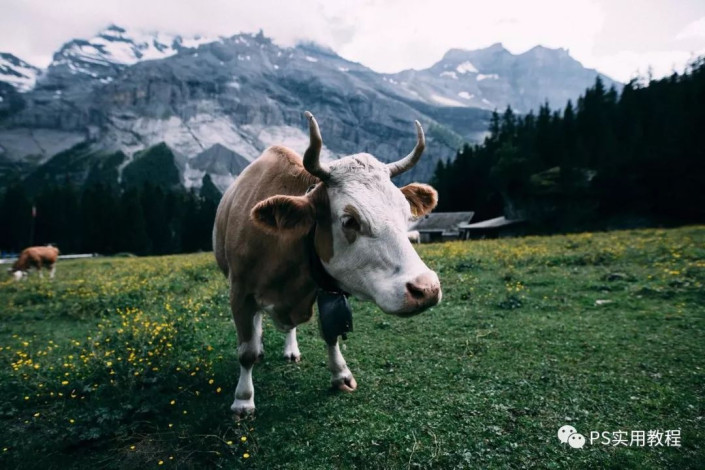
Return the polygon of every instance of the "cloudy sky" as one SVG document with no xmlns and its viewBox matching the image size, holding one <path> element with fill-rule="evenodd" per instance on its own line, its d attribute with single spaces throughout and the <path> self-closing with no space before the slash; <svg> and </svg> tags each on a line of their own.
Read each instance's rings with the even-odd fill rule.
<svg viewBox="0 0 705 470">
<path fill-rule="evenodd" d="M 691 58 L 705 53 L 705 1 L 701 0 L 434 0 L 246 0 L 0 0 L 0 51 L 11 52 L 35 65 L 46 66 L 55 50 L 69 39 L 88 38 L 112 22 L 124 27 L 183 34 L 230 35 L 240 32 L 255 32 L 261 28 L 280 45 L 292 45 L 301 40 L 313 40 L 332 48 L 345 58 L 359 62 L 380 72 L 395 72 L 408 68 L 425 68 L 438 61 L 449 48 L 476 49 L 500 42 L 513 53 L 520 53 L 536 45 L 567 48 L 573 56 L 584 64 L 623 82 L 650 69 L 655 77 L 681 69 Z"/>
</svg>

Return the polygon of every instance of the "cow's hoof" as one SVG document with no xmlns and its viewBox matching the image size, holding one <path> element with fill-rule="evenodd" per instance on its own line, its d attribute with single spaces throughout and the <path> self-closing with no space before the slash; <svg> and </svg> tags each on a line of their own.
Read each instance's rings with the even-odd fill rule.
<svg viewBox="0 0 705 470">
<path fill-rule="evenodd" d="M 353 392 L 357 387 L 356 381 L 352 375 L 348 376 L 339 378 L 332 381 L 332 387 L 333 389 L 349 393 Z"/>
<path fill-rule="evenodd" d="M 236 421 L 237 420 L 241 419 L 254 415 L 255 409 L 253 400 L 242 400 L 236 399 L 231 406 L 231 410 L 233 411 Z"/>
<path fill-rule="evenodd" d="M 297 363 L 301 361 L 301 355 L 299 354 L 290 353 L 288 354 L 284 354 L 284 359 L 289 362 Z"/>
</svg>

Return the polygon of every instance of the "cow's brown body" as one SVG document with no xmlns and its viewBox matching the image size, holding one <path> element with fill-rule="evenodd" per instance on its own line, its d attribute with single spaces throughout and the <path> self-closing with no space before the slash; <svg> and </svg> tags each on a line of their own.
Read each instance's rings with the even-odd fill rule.
<svg viewBox="0 0 705 470">
<path fill-rule="evenodd" d="M 231 408 L 239 417 L 254 412 L 253 365 L 263 353 L 262 340 L 262 315 L 267 312 L 278 327 L 287 332 L 283 356 L 288 360 L 300 361 L 300 354 L 296 337 L 296 326 L 311 319 L 318 289 L 345 291 L 364 300 L 372 300 L 386 312 L 402 316 L 416 314 L 440 302 L 441 292 L 438 276 L 424 264 L 405 236 L 408 219 L 431 212 L 437 201 L 437 192 L 430 186 L 414 183 L 398 189 L 389 179 L 412 167 L 418 160 L 425 145 L 421 124 L 417 122 L 417 144 L 410 154 L 396 162 L 386 164 L 365 153 L 355 154 L 325 165 L 319 161 L 322 141 L 318 126 L 311 113 L 305 113 L 309 123 L 310 144 L 303 158 L 293 151 L 279 146 L 270 147 L 244 170 L 223 196 L 217 211 L 213 235 L 215 258 L 230 283 L 230 305 L 237 332 L 240 375 Z M 357 384 L 341 353 L 336 335 L 324 335 L 332 387 L 347 392 L 355 391 Z"/>
<path fill-rule="evenodd" d="M 12 266 L 11 271 L 15 272 L 19 271 L 26 272 L 31 268 L 35 268 L 41 273 L 41 269 L 44 268 L 48 269 L 53 274 L 54 266 L 58 258 L 59 251 L 56 247 L 50 246 L 35 246 L 24 249 L 17 260 Z"/>
<path fill-rule="evenodd" d="M 244 171 L 224 195 L 217 211 L 214 238 L 215 255 L 218 264 L 230 281 L 232 310 L 237 324 L 251 316 L 258 308 L 266 308 L 278 326 L 288 329 L 310 319 L 315 298 L 316 285 L 311 276 L 309 266 L 309 248 L 306 236 L 281 237 L 264 231 L 251 220 L 250 212 L 256 204 L 274 195 L 303 195 L 310 186 L 319 181 L 304 170 L 300 156 L 287 148 L 275 146 L 268 149 Z M 242 328 L 237 330 L 240 341 L 249 341 L 249 328 Z"/>
</svg>

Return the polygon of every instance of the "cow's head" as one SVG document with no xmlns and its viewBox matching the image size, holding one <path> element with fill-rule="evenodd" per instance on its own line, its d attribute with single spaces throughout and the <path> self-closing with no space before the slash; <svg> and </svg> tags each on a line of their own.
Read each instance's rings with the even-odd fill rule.
<svg viewBox="0 0 705 470">
<path fill-rule="evenodd" d="M 261 202 L 252 209 L 251 217 L 263 229 L 282 235 L 303 236 L 315 226 L 314 246 L 325 269 L 344 290 L 363 300 L 372 300 L 385 312 L 405 316 L 416 314 L 438 303 L 441 298 L 440 282 L 435 272 L 429 269 L 419 257 L 407 237 L 408 224 L 412 217 L 420 217 L 430 212 L 437 205 L 437 192 L 429 185 L 413 183 L 398 189 L 389 179 L 413 167 L 419 159 L 425 147 L 425 139 L 420 123 L 416 122 L 417 144 L 411 153 L 397 162 L 384 164 L 370 154 L 362 153 L 349 156 L 326 165 L 319 161 L 322 140 L 318 126 L 313 116 L 307 112 L 310 134 L 310 144 L 304 155 L 304 168 L 321 181 L 314 189 L 303 196 L 274 196 Z"/>
</svg>

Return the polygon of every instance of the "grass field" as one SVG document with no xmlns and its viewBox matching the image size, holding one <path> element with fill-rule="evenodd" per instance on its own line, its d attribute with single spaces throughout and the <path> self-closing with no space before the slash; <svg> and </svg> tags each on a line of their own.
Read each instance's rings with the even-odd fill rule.
<svg viewBox="0 0 705 470">
<path fill-rule="evenodd" d="M 442 305 L 409 320 L 388 316 L 372 305 L 353 301 L 355 328 L 342 350 L 360 387 L 353 395 L 330 392 L 324 345 L 314 323 L 298 328 L 302 362 L 290 365 L 281 358 L 284 336 L 266 319 L 264 335 L 266 358 L 254 370 L 257 412 L 254 418 L 236 422 L 229 411 L 238 374 L 235 334 L 228 307 L 226 283 L 209 254 L 145 258 L 111 258 L 59 262 L 56 280 L 34 278 L 18 284 L 5 277 L 0 287 L 0 468 L 521 468 L 701 468 L 705 467 L 705 226 L 668 230 L 647 230 L 440 244 L 419 247 L 423 259 L 439 273 L 444 292 Z M 590 444 L 589 431 L 610 431 L 681 430 L 680 447 Z M 585 447 L 577 450 L 559 442 L 555 433 L 568 423 L 589 439 Z"/>
</svg>

